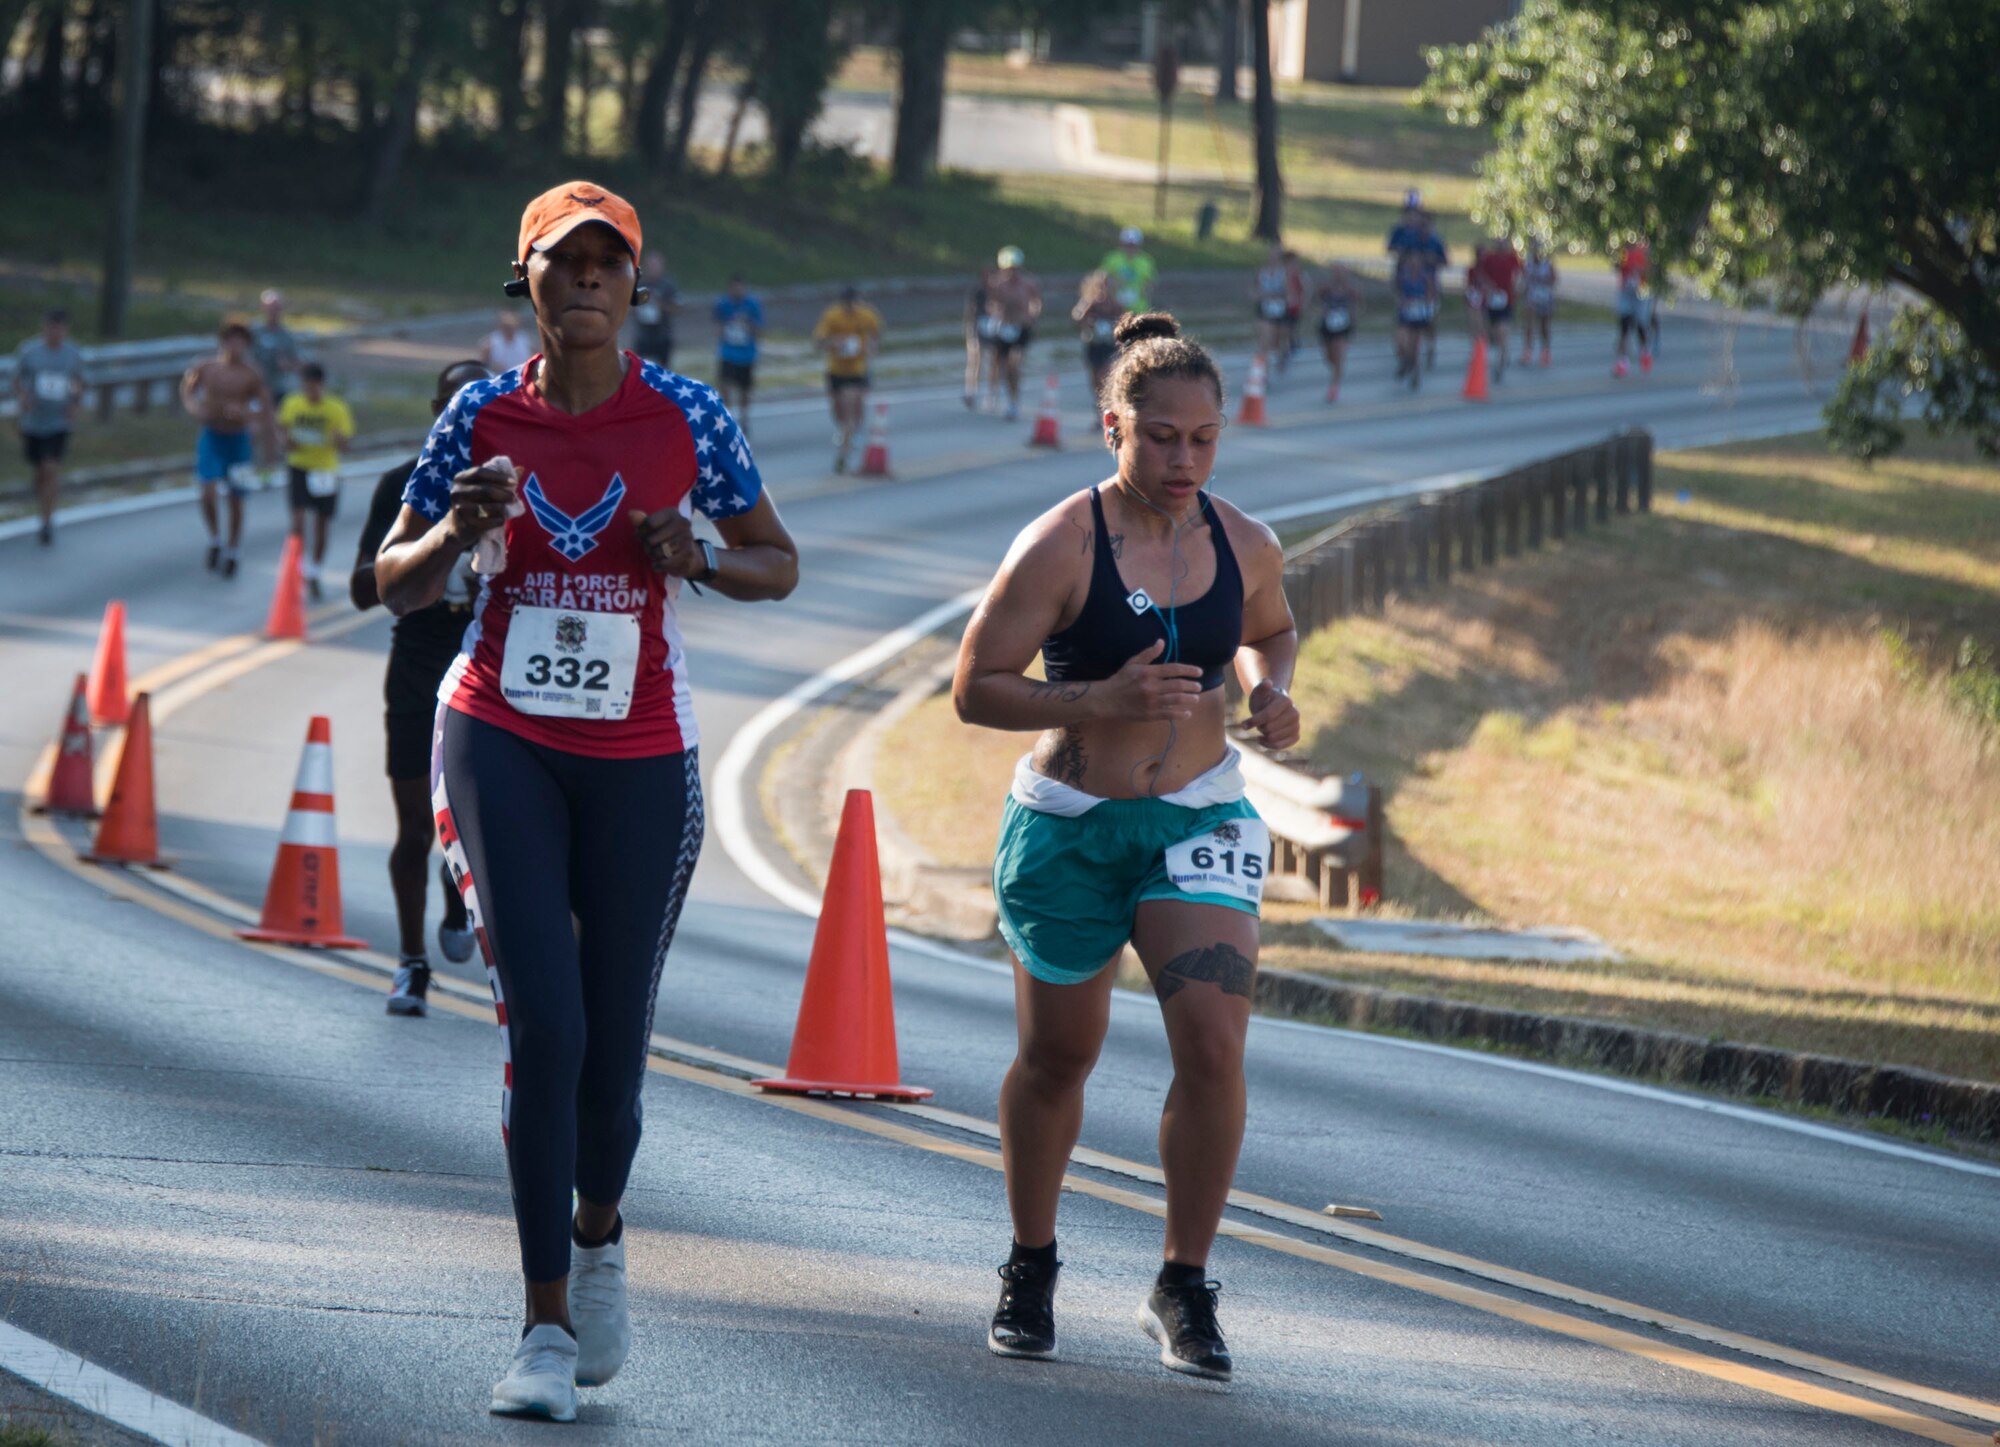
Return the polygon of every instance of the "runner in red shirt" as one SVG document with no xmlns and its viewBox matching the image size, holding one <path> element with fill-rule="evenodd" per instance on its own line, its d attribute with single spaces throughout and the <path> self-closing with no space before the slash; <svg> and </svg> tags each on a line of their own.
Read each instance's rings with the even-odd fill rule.
<svg viewBox="0 0 2000 1447">
<path fill-rule="evenodd" d="M 1523 271 L 1523 264 L 1511 239 L 1502 237 L 1492 240 L 1480 254 L 1476 267 L 1479 289 L 1482 294 L 1494 379 L 1503 380 L 1509 356 L 1508 332 Z"/>
<path fill-rule="evenodd" d="M 537 197 L 521 219 L 513 290 L 533 297 L 541 351 L 521 367 L 462 388 L 442 412 L 423 449 L 374 570 L 383 601 L 399 616 L 435 601 L 467 551 L 481 577 L 472 623 L 442 685 L 433 746 L 432 795 L 441 840 L 485 956 L 507 1052 L 502 1123 L 527 1290 L 527 1327 L 490 1405 L 493 1412 L 573 1420 L 577 1387 L 608 1382 L 630 1347 L 620 1204 L 640 1134 L 640 1095 L 659 975 L 702 839 L 703 807 L 687 669 L 677 618 L 684 581 L 739 600 L 784 598 L 797 583 L 797 556 L 739 428 L 713 390 L 617 348 L 628 307 L 646 298 L 635 272 L 642 231 L 630 205 L 591 183 L 574 181 Z M 713 520 L 724 546 L 694 537 L 694 510 Z"/>
</svg>

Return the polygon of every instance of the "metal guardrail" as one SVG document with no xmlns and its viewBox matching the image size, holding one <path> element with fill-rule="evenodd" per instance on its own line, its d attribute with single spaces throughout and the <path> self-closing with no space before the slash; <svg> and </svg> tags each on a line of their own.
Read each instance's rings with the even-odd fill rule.
<svg viewBox="0 0 2000 1447">
<path fill-rule="evenodd" d="M 1390 597 L 1448 585 L 1454 572 L 1467 573 L 1631 513 L 1651 511 L 1653 440 L 1644 430 L 1627 430 L 1595 444 L 1523 465 L 1484 480 L 1343 520 L 1287 552 L 1284 589 L 1301 638 L 1346 616 L 1381 613 Z M 1324 907 L 1366 908 L 1384 898 L 1383 861 L 1386 821 L 1381 791 L 1360 777 L 1319 774 L 1299 760 L 1261 752 L 1247 741 L 1242 751 L 1248 793 L 1274 835 L 1274 870 L 1309 881 Z"/>
</svg>

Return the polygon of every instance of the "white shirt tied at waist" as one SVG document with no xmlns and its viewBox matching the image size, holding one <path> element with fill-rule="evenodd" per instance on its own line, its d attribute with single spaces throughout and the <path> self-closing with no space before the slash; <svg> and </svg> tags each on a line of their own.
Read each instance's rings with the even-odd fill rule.
<svg viewBox="0 0 2000 1447">
<path fill-rule="evenodd" d="M 1023 806 L 1041 813 L 1065 817 L 1078 817 L 1105 800 L 1067 784 L 1050 778 L 1032 768 L 1032 755 L 1024 755 L 1016 766 L 1010 795 Z M 1245 786 L 1238 749 L 1230 746 L 1218 763 L 1176 791 L 1156 797 L 1162 802 L 1194 810 L 1234 802 L 1245 797 Z"/>
</svg>

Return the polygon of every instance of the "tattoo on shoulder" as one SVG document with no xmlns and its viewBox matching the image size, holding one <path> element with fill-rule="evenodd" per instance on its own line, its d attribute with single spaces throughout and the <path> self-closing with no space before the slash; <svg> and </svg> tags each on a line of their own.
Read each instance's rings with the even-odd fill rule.
<svg viewBox="0 0 2000 1447">
<path fill-rule="evenodd" d="M 1065 703 L 1078 701 L 1090 691 L 1092 683 L 1081 681 L 1036 681 L 1031 683 L 1031 697 L 1037 701 L 1052 700 Z"/>
<path fill-rule="evenodd" d="M 1155 982 L 1155 991 L 1163 1002 L 1190 984 L 1201 982 L 1213 983 L 1225 994 L 1252 998 L 1255 963 L 1228 943 L 1219 943 L 1182 953 L 1168 963 Z"/>
<path fill-rule="evenodd" d="M 1111 533 L 1109 537 L 1110 550 L 1114 559 L 1122 559 L 1122 552 L 1125 536 L 1121 533 Z"/>
<path fill-rule="evenodd" d="M 1075 518 L 1069 518 L 1068 525 L 1080 534 L 1079 555 L 1088 555 L 1094 550 L 1094 529 L 1085 526 Z"/>
</svg>

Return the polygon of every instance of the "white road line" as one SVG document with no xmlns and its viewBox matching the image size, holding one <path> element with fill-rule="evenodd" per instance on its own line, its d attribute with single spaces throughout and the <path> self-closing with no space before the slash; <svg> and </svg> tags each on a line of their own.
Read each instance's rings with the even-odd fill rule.
<svg viewBox="0 0 2000 1447">
<path fill-rule="evenodd" d="M 239 1433 L 5 1322 L 0 1322 L 0 1368 L 99 1417 L 168 1447 L 264 1447 L 258 1440 Z"/>
<path fill-rule="evenodd" d="M 790 720 L 845 683 L 885 663 L 949 621 L 969 612 L 983 594 L 983 587 L 948 600 L 800 684 L 763 709 L 733 735 L 715 769 L 712 805 L 714 830 L 726 854 L 746 878 L 786 908 L 816 918 L 822 901 L 808 889 L 796 883 L 765 854 L 747 821 L 758 792 L 751 770 L 771 737 Z M 1338 1039 L 1436 1054 L 1699 1111 L 1888 1156 L 2000 1180 L 1999 1167 L 1766 1111 L 1619 1079 L 1487 1052 L 1344 1029 Z M 1264 521 L 1280 521 L 1461 484 L 1481 474 L 1457 472 L 1338 494 L 1258 512 Z M 905 931 L 890 930 L 890 943 L 896 948 L 983 972 L 1011 975 L 1011 967 Z M 1308 1031 L 1325 1040 L 1332 1035 L 1328 1027 L 1258 1015 L 1254 1027 Z M 1703 443 L 1789 434 L 1797 428 L 1731 435 L 1711 434 Z M 1151 1007 L 1151 1001 L 1119 990 L 1112 998 L 1129 1007 Z"/>
</svg>

